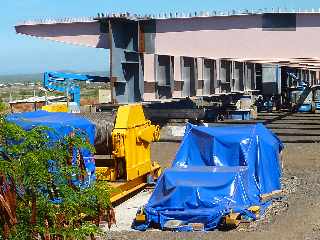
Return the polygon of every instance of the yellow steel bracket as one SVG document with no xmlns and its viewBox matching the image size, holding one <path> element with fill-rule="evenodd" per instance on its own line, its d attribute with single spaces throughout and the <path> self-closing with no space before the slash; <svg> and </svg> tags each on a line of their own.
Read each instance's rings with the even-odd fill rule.
<svg viewBox="0 0 320 240">
<path fill-rule="evenodd" d="M 145 223 L 147 219 L 145 213 L 144 214 L 144 209 L 142 208 L 140 209 L 139 209 L 136 215 L 135 220 L 136 222 L 141 223 Z"/>
<path fill-rule="evenodd" d="M 260 216 L 260 206 L 252 206 L 249 208 L 247 209 L 254 214 L 255 214 L 256 218 L 259 218 Z"/>
<path fill-rule="evenodd" d="M 96 173 L 97 179 L 107 181 L 111 181 L 117 178 L 116 177 L 115 169 L 108 167 L 97 167 L 96 169 Z"/>
<path fill-rule="evenodd" d="M 150 143 L 154 141 L 158 141 L 160 137 L 160 131 L 159 126 L 151 125 L 146 126 L 146 127 L 139 131 L 138 135 L 138 139 L 141 141 L 146 141 L 144 142 Z"/>
<path fill-rule="evenodd" d="M 224 217 L 224 223 L 225 227 L 232 228 L 236 228 L 241 222 L 241 217 L 240 213 L 234 213 L 232 212 L 230 213 Z"/>
<path fill-rule="evenodd" d="M 119 158 L 121 158 L 125 156 L 125 139 L 125 135 L 122 133 L 114 132 L 112 140 L 113 140 L 113 149 L 114 149 L 112 153 L 113 153 L 114 157 Z"/>
</svg>

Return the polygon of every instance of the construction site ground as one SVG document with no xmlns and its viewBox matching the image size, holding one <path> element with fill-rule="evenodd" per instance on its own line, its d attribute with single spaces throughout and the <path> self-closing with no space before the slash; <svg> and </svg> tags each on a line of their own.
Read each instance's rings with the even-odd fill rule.
<svg viewBox="0 0 320 240">
<path fill-rule="evenodd" d="M 316 114 L 298 113 L 294 114 L 278 113 L 262 113 L 255 122 L 262 122 L 269 121 L 268 127 L 282 139 L 285 144 L 285 149 L 283 155 L 284 166 L 283 175 L 283 186 L 285 197 L 279 201 L 274 203 L 273 207 L 269 209 L 264 217 L 257 221 L 248 225 L 240 225 L 237 229 L 225 232 L 221 231 L 185 233 L 164 232 L 155 230 L 140 232 L 130 230 L 130 226 L 138 206 L 142 205 L 146 202 L 151 193 L 147 191 L 142 192 L 117 207 L 116 210 L 120 220 L 117 227 L 112 228 L 112 231 L 107 231 L 107 235 L 106 239 L 167 239 L 230 239 L 234 240 L 239 239 L 300 239 L 320 239 L 320 114 Z M 152 158 L 157 160 L 163 167 L 168 167 L 171 163 L 180 142 L 160 142 L 153 145 L 152 154 Z M 249 122 L 242 122 L 226 121 L 218 125 L 233 124 L 243 124 Z"/>
</svg>

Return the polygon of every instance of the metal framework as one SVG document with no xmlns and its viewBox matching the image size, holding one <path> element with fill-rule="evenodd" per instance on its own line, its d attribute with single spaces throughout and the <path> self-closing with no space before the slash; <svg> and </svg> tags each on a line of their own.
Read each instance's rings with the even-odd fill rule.
<svg viewBox="0 0 320 240">
<path fill-rule="evenodd" d="M 172 14 L 156 16 L 140 16 L 127 14 L 100 14 L 95 18 L 70 19 L 58 20 L 44 20 L 36 22 L 26 22 L 16 26 L 16 32 L 45 39 L 97 48 L 110 49 L 110 77 L 114 102 L 121 103 L 145 101 L 157 101 L 165 99 L 208 96 L 237 92 L 251 92 L 257 89 L 268 94 L 277 94 L 281 89 L 281 72 L 280 67 L 290 67 L 299 72 L 300 76 L 313 84 L 317 84 L 319 80 L 320 58 L 320 50 L 318 46 L 318 40 L 320 36 L 320 13 L 315 11 L 307 12 L 282 12 L 278 10 L 269 12 L 230 12 L 226 14 L 216 13 Z"/>
</svg>

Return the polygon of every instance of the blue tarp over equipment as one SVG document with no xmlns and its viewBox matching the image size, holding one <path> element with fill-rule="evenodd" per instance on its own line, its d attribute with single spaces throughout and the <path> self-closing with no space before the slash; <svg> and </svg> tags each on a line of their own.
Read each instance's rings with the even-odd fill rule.
<svg viewBox="0 0 320 240">
<path fill-rule="evenodd" d="M 61 112 L 56 112 L 37 111 L 33 112 L 18 113 L 7 115 L 7 121 L 12 122 L 20 126 L 25 130 L 30 130 L 37 126 L 42 126 L 50 128 L 53 131 L 48 131 L 48 135 L 51 142 L 61 140 L 68 135 L 73 132 L 81 132 L 85 133 L 89 140 L 90 144 L 94 145 L 95 128 L 94 124 L 88 120 L 83 117 L 73 114 Z M 85 149 L 81 149 L 81 154 L 83 159 L 87 174 L 85 181 L 81 183 L 76 179 L 72 180 L 74 184 L 84 186 L 90 184 L 91 181 L 95 180 L 95 166 L 94 159 L 92 153 Z M 77 150 L 74 148 L 72 161 L 74 165 L 77 160 Z"/>
<path fill-rule="evenodd" d="M 283 148 L 282 142 L 270 131 L 261 124 L 241 126 L 221 127 L 210 128 L 188 124 L 186 128 L 185 135 L 171 168 L 166 169 L 158 181 L 154 191 L 148 202 L 143 209 L 147 221 L 143 223 L 134 222 L 134 229 L 145 230 L 151 226 L 157 226 L 161 229 L 165 229 L 165 224 L 170 220 L 177 220 L 183 227 L 176 229 L 180 231 L 189 231 L 188 223 L 203 223 L 205 231 L 217 228 L 223 216 L 235 211 L 251 219 L 256 219 L 254 215 L 247 209 L 252 206 L 260 206 L 261 215 L 270 202 L 261 202 L 260 195 L 273 192 L 281 189 L 281 171 L 279 154 Z"/>
</svg>

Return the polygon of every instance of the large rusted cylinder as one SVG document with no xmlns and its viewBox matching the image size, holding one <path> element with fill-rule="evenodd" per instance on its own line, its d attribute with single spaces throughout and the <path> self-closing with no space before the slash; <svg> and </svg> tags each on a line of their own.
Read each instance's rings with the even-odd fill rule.
<svg viewBox="0 0 320 240">
<path fill-rule="evenodd" d="M 95 134 L 95 138 L 94 145 L 96 150 L 96 154 L 103 155 L 111 155 L 112 153 L 112 141 L 111 137 L 112 131 L 114 127 L 116 112 L 99 112 L 95 113 L 81 113 L 80 115 L 84 117 L 90 121 L 94 124 L 96 129 Z"/>
</svg>

